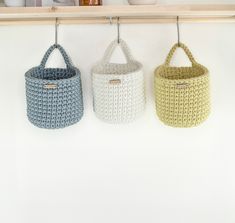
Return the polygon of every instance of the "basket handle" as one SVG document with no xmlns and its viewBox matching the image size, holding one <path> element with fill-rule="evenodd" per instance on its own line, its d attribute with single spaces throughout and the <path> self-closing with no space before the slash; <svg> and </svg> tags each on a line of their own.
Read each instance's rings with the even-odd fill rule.
<svg viewBox="0 0 235 223">
<path fill-rule="evenodd" d="M 60 52 L 64 60 L 67 67 L 71 67 L 72 65 L 71 61 L 70 60 L 68 55 L 62 46 L 58 44 L 55 44 L 51 46 L 46 52 L 41 62 L 40 67 L 45 68 L 47 62 L 52 52 L 56 49 L 58 49 Z"/>
<path fill-rule="evenodd" d="M 124 40 L 120 39 L 119 43 L 117 42 L 119 41 L 115 40 L 112 42 L 111 43 L 106 50 L 102 60 L 103 65 L 104 64 L 109 64 L 110 62 L 111 57 L 114 51 L 118 45 L 120 45 L 122 51 L 126 59 L 127 63 L 129 63 L 134 60 L 134 59 L 127 44 Z"/>
<path fill-rule="evenodd" d="M 191 62 L 193 66 L 194 65 L 197 64 L 197 63 L 193 56 L 191 52 L 188 48 L 187 46 L 182 43 L 176 43 L 172 48 L 169 53 L 166 59 L 165 64 L 166 66 L 170 66 L 170 63 L 174 54 L 177 49 L 178 48 L 182 48 Z"/>
</svg>

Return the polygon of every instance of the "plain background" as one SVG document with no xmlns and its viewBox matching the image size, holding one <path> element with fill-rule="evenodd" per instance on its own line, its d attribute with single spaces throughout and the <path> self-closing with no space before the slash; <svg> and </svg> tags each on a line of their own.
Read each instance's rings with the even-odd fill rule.
<svg viewBox="0 0 235 223">
<path fill-rule="evenodd" d="M 210 70 L 212 91 L 212 114 L 204 124 L 196 128 L 188 129 L 176 129 L 163 125 L 156 116 L 153 95 L 153 70 L 163 62 L 170 49 L 177 40 L 176 24 L 121 25 L 121 36 L 129 45 L 135 57 L 144 64 L 146 83 L 147 105 L 145 114 L 136 122 L 126 125 L 111 125 L 103 123 L 96 118 L 92 108 L 91 76 L 90 71 L 93 64 L 102 57 L 104 50 L 112 40 L 116 38 L 116 25 L 75 25 L 59 26 L 59 43 L 67 50 L 75 65 L 79 67 L 82 73 L 85 109 L 84 117 L 79 124 L 62 130 L 52 131 L 38 129 L 29 123 L 26 116 L 25 85 L 24 74 L 28 69 L 39 64 L 44 53 L 54 41 L 54 26 L 0 26 L 0 200 L 0 222 L 5 223 L 139 223 L 235 223 L 235 143 L 234 139 L 235 123 L 235 27 L 233 23 L 207 24 L 180 24 L 181 39 L 192 51 L 196 59 Z M 176 64 L 189 64 L 182 51 L 178 51 L 174 60 Z M 61 57 L 56 53 L 47 66 L 64 65 Z M 118 50 L 112 60 L 117 60 L 121 55 Z M 169 4 L 179 2 L 168 0 Z M 211 4 L 216 1 L 206 1 Z"/>
</svg>

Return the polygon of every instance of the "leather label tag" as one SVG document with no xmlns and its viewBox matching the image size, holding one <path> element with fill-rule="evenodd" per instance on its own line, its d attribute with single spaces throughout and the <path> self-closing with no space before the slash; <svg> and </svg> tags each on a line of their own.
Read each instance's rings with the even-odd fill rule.
<svg viewBox="0 0 235 223">
<path fill-rule="evenodd" d="M 178 83 L 177 85 L 176 83 L 176 88 L 180 89 L 184 89 L 188 87 L 189 87 L 190 84 L 188 83 Z"/>
<path fill-rule="evenodd" d="M 55 84 L 45 84 L 44 87 L 44 89 L 56 89 L 57 87 L 57 85 Z"/>
<path fill-rule="evenodd" d="M 118 85 L 121 84 L 121 80 L 119 79 L 112 79 L 114 80 L 110 80 L 109 83 L 110 84 L 114 85 Z"/>
</svg>

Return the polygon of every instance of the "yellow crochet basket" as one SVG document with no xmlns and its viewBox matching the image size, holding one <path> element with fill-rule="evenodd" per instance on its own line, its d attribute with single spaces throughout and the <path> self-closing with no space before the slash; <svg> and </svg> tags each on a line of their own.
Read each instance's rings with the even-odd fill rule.
<svg viewBox="0 0 235 223">
<path fill-rule="evenodd" d="M 169 126 L 185 128 L 197 126 L 203 122 L 207 119 L 210 113 L 210 94 L 209 73 L 207 68 L 197 63 L 194 58 L 189 49 L 185 45 L 181 43 L 176 43 L 173 47 L 169 53 L 164 64 L 158 67 L 155 71 L 154 79 L 156 108 L 157 114 L 162 122 Z M 170 63 L 174 54 L 178 47 L 182 48 L 192 63 L 192 67 L 171 67 Z"/>
</svg>

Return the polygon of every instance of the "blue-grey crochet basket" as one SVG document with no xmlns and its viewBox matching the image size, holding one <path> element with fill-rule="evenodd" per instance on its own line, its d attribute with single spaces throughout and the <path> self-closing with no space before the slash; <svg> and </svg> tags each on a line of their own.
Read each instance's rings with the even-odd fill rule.
<svg viewBox="0 0 235 223">
<path fill-rule="evenodd" d="M 75 124 L 82 118 L 84 109 L 83 104 L 81 77 L 80 71 L 72 65 L 68 56 L 63 47 L 57 44 L 54 44 L 49 48 L 44 56 L 40 65 L 31 69 L 25 74 L 26 82 L 27 113 L 28 118 L 31 123 L 40 128 L 53 129 L 63 128 Z M 58 49 L 64 58 L 66 64 L 66 68 L 45 68 L 46 63 L 50 55 L 55 49 Z"/>
</svg>

